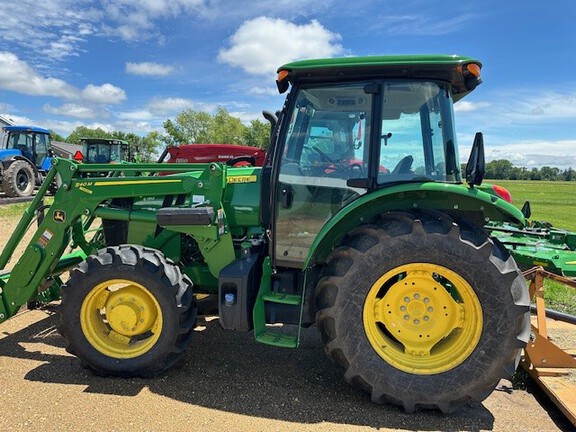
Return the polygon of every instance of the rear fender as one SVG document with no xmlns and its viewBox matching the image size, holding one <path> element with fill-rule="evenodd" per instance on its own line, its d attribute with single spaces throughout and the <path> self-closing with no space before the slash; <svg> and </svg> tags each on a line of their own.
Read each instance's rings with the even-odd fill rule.
<svg viewBox="0 0 576 432">
<path fill-rule="evenodd" d="M 485 192 L 477 188 L 470 188 L 463 185 L 436 183 L 424 183 L 422 184 L 406 184 L 384 188 L 364 195 L 359 198 L 333 216 L 322 228 L 312 245 L 305 262 L 304 268 L 324 262 L 332 250 L 348 232 L 360 225 L 372 222 L 376 216 L 384 212 L 396 210 L 427 209 L 433 209 L 447 213 L 453 216 L 462 217 L 477 225 L 482 226 L 491 221 L 509 222 L 525 227 L 526 221 L 520 210 L 511 204 L 496 196 Z"/>
<path fill-rule="evenodd" d="M 14 159 L 16 157 L 22 157 L 22 153 L 19 150 L 15 149 L 2 149 L 4 150 L 0 150 L 0 162 L 1 160 L 3 166 L 5 167 L 9 165 Z"/>
</svg>

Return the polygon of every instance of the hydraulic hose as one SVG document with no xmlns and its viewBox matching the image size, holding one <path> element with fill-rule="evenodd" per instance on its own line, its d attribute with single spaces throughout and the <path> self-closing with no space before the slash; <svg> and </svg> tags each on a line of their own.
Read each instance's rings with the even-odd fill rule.
<svg viewBox="0 0 576 432">
<path fill-rule="evenodd" d="M 546 317 L 561 321 L 572 324 L 576 324 L 576 316 L 568 314 L 554 310 L 546 308 L 545 313 Z M 530 306 L 531 313 L 532 312 L 536 312 L 536 307 L 534 306 Z"/>
</svg>

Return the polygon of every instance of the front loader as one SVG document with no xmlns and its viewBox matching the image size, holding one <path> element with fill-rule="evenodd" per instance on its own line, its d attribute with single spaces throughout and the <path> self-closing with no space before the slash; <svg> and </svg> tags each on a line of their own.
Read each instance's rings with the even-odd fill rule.
<svg viewBox="0 0 576 432">
<path fill-rule="evenodd" d="M 509 378 L 518 365 L 520 353 L 529 338 L 529 297 L 526 283 L 509 251 L 484 227 L 489 223 L 526 226 L 525 215 L 482 181 L 484 161 L 482 135 L 477 135 L 465 173 L 460 172 L 452 105 L 480 84 L 480 63 L 472 58 L 441 55 L 343 58 L 295 62 L 280 67 L 277 82 L 280 93 L 290 90 L 278 117 L 268 114 L 273 124 L 270 147 L 263 166 L 234 167 L 219 163 L 197 164 L 80 164 L 72 160 L 55 160 L 50 176 L 59 176 L 59 188 L 50 207 L 42 207 L 43 186 L 0 256 L 0 268 L 5 268 L 26 227 L 39 218 L 37 231 L 12 270 L 1 277 L 0 322 L 12 316 L 29 301 L 44 302 L 61 299 L 59 327 L 70 351 L 80 358 L 83 365 L 101 374 L 150 377 L 166 371 L 190 345 L 197 315 L 216 314 L 223 329 L 253 332 L 256 342 L 296 349 L 301 327 L 318 326 L 328 357 L 343 369 L 346 381 L 367 391 L 374 402 L 398 404 L 410 413 L 418 408 L 437 408 L 447 413 L 466 403 L 487 398 L 502 377 Z"/>
</svg>

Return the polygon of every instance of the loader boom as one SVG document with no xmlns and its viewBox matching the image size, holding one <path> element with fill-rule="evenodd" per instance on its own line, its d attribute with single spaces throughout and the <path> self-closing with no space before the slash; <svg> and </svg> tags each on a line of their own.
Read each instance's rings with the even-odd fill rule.
<svg viewBox="0 0 576 432">
<path fill-rule="evenodd" d="M 104 202 L 119 198 L 124 199 L 173 196 L 189 197 L 202 197 L 202 202 L 188 203 L 198 209 L 210 207 L 217 213 L 222 207 L 222 194 L 225 183 L 225 167 L 219 164 L 194 164 L 194 171 L 182 173 L 191 169 L 189 164 L 138 164 L 138 171 L 129 172 L 126 165 L 83 165 L 71 160 L 57 159 L 47 179 L 10 238 L 0 256 L 0 270 L 5 268 L 21 238 L 34 219 L 44 212 L 42 202 L 51 181 L 59 174 L 63 184 L 55 195 L 53 205 L 48 208 L 25 251 L 9 274 L 2 275 L 1 282 L 0 322 L 10 318 L 27 302 L 40 295 L 43 300 L 50 300 L 51 286 L 56 297 L 60 283 L 59 275 L 77 264 L 101 246 L 96 239 L 88 240 L 87 233 L 94 218 L 100 216 L 100 212 L 108 219 L 142 220 L 156 224 L 156 214 L 152 211 L 143 210 L 139 212 L 98 207 Z M 211 271 L 217 276 L 220 269 L 235 256 L 225 228 L 218 229 L 217 222 L 224 222 L 215 218 L 204 225 L 173 226 L 174 231 L 180 230 L 198 237 L 206 255 L 219 256 L 210 262 Z M 109 177 L 85 177 L 86 173 L 109 172 Z M 169 176 L 151 176 L 147 174 L 159 171 L 177 173 Z M 63 255 L 69 244 L 79 248 L 75 253 Z M 122 172 L 123 178 L 116 177 Z"/>
</svg>

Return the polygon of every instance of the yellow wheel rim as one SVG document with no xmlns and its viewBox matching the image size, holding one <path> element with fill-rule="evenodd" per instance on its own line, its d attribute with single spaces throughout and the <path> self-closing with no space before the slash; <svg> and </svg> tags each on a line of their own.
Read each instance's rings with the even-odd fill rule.
<svg viewBox="0 0 576 432">
<path fill-rule="evenodd" d="M 366 299 L 363 312 L 363 321 L 366 334 L 370 343 L 380 357 L 397 369 L 414 374 L 433 374 L 445 372 L 459 365 L 472 353 L 479 341 L 482 330 L 482 312 L 480 303 L 470 284 L 456 273 L 442 266 L 426 263 L 414 263 L 398 267 L 381 276 L 371 288 Z"/>
<path fill-rule="evenodd" d="M 132 281 L 120 279 L 116 279 L 103 282 L 94 287 L 83 301 L 80 314 L 82 331 L 90 344 L 101 353 L 110 357 L 121 359 L 132 358 L 142 355 L 151 349 L 159 339 L 162 328 L 162 312 L 159 304 L 153 295 L 143 286 Z"/>
</svg>

